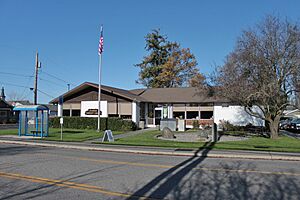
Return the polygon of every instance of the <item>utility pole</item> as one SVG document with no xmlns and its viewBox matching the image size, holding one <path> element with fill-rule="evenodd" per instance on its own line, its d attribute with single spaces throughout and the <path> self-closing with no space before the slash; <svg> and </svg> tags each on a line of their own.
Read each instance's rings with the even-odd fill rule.
<svg viewBox="0 0 300 200">
<path fill-rule="evenodd" d="M 38 52 L 36 52 L 36 58 L 35 69 L 35 73 L 34 88 L 33 90 L 34 94 L 34 105 L 37 105 L 37 94 L 38 88 L 37 90 L 38 80 L 38 69 L 41 68 L 41 62 L 39 62 L 38 57 Z"/>
</svg>

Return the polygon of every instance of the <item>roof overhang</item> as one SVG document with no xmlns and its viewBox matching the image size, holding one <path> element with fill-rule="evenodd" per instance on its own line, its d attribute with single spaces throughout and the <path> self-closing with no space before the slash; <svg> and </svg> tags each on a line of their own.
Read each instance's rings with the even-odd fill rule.
<svg viewBox="0 0 300 200">
<path fill-rule="evenodd" d="M 20 106 L 17 106 L 12 109 L 15 111 L 32 111 L 45 110 L 49 110 L 49 108 L 47 106 L 43 105 L 24 105 Z"/>
<path fill-rule="evenodd" d="M 142 98 L 128 91 L 103 85 L 101 87 L 101 91 L 104 91 L 109 93 L 114 94 L 129 100 L 137 102 L 141 102 L 142 100 Z M 60 96 L 64 97 L 62 98 L 64 99 L 76 93 L 89 87 L 94 87 L 92 88 L 99 89 L 98 84 L 96 84 L 89 82 L 84 82 L 82 84 L 67 92 Z M 57 104 L 59 101 L 59 97 L 58 97 L 48 102 L 52 104 Z"/>
</svg>

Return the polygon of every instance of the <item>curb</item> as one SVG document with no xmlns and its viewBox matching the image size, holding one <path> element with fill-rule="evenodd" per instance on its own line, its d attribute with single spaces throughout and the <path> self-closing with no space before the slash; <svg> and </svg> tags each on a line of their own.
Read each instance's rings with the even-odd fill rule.
<svg viewBox="0 0 300 200">
<path fill-rule="evenodd" d="M 99 147 L 78 146 L 74 145 L 56 144 L 44 143 L 30 142 L 18 141 L 4 140 L 0 140 L 0 143 L 11 144 L 27 145 L 45 147 L 54 147 L 59 148 L 74 149 L 78 150 L 99 151 L 109 152 L 124 153 L 129 153 L 142 154 L 153 155 L 184 156 L 188 156 L 192 157 L 194 156 L 198 157 L 217 158 L 225 158 L 246 159 L 250 159 L 271 160 L 275 160 L 296 161 L 300 161 L 300 156 L 290 156 L 272 155 L 271 153 L 268 155 L 249 155 L 227 154 L 223 154 L 209 153 L 204 155 L 200 152 L 196 154 L 191 152 L 187 153 L 175 152 L 153 151 L 140 150 L 122 149 L 105 148 Z"/>
</svg>

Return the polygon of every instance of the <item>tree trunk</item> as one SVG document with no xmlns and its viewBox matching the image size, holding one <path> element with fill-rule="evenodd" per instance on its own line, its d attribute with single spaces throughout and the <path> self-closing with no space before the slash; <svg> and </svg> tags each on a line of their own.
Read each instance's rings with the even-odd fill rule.
<svg viewBox="0 0 300 200">
<path fill-rule="evenodd" d="M 271 134 L 270 135 L 271 139 L 277 139 L 279 135 L 278 133 L 279 131 L 279 124 L 280 116 L 276 116 L 274 120 L 270 120 L 269 122 L 269 126 Z"/>
</svg>

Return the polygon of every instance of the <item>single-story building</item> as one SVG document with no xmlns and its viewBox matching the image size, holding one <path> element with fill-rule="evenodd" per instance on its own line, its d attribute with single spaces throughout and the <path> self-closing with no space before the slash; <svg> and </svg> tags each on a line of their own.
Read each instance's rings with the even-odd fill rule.
<svg viewBox="0 0 300 200">
<path fill-rule="evenodd" d="M 5 99 L 4 87 L 3 86 L 1 90 L 0 101 L 0 121 L 1 125 L 2 123 L 6 124 L 7 123 L 16 121 L 16 118 L 13 111 L 13 106 L 8 103 Z"/>
<path fill-rule="evenodd" d="M 218 124 L 220 121 L 225 120 L 237 125 L 245 125 L 249 123 L 257 126 L 261 126 L 265 123 L 260 119 L 249 116 L 242 107 L 215 96 L 209 96 L 206 92 L 202 92 L 197 88 L 192 87 L 180 88 L 150 88 L 127 90 L 101 85 L 101 117 L 119 117 L 125 119 L 130 119 L 138 124 L 142 121 L 146 127 L 153 127 L 159 125 L 161 119 L 172 118 L 180 118 L 185 120 L 187 127 L 192 127 L 193 122 L 196 120 L 202 125 L 211 124 L 214 122 Z M 98 117 L 98 84 L 86 82 L 62 95 L 63 105 L 59 105 L 60 99 L 58 96 L 49 103 L 58 104 L 58 116 Z"/>
<path fill-rule="evenodd" d="M 14 107 L 16 106 L 29 105 L 34 105 L 28 100 L 11 100 L 13 101 L 8 101 L 8 103 Z"/>
</svg>

